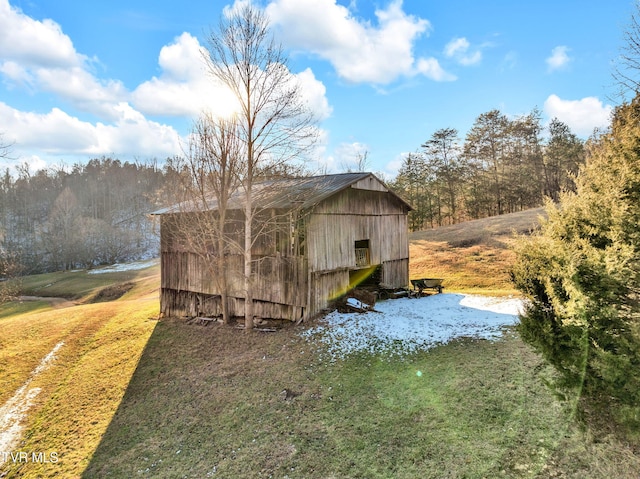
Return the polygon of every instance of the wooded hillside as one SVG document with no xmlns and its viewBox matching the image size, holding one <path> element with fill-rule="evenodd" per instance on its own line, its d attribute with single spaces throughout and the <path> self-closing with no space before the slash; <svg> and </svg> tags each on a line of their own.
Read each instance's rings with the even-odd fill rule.
<svg viewBox="0 0 640 479">
<path fill-rule="evenodd" d="M 157 207 L 172 201 L 171 187 L 178 174 L 169 159 L 161 169 L 156 163 L 131 163 L 109 158 L 92 159 L 85 165 L 77 164 L 69 168 L 57 167 L 31 172 L 26 164 L 19 168 L 17 175 L 11 175 L 7 169 L 0 179 L 0 255 L 3 261 L 18 263 L 23 274 L 87 267 L 137 259 L 151 253 L 156 254 L 158 241 L 154 226 L 147 215 Z"/>
</svg>

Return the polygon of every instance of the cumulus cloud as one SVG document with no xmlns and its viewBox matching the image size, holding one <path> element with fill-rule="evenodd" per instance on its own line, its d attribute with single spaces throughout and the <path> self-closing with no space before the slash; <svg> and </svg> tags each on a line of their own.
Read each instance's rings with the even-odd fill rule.
<svg viewBox="0 0 640 479">
<path fill-rule="evenodd" d="M 459 64 L 466 66 L 474 65 L 480 63 L 482 59 L 482 52 L 478 49 L 471 49 L 471 44 L 465 37 L 453 38 L 444 48 L 444 53 L 446 57 L 455 59 Z"/>
<path fill-rule="evenodd" d="M 216 83 L 207 71 L 203 56 L 204 51 L 197 38 L 185 32 L 174 40 L 174 42 L 163 47 L 159 55 L 158 63 L 162 70 L 161 74 L 139 85 L 131 94 L 132 102 L 141 112 L 151 115 L 195 117 L 204 109 L 217 115 L 226 116 L 237 110 L 238 106 L 234 97 L 227 88 Z M 332 113 L 326 95 L 326 89 L 323 83 L 316 79 L 311 69 L 307 69 L 292 77 L 297 77 L 301 87 L 302 94 L 310 108 L 319 119 L 325 119 Z"/>
<path fill-rule="evenodd" d="M 118 155 L 169 156 L 181 153 L 180 136 L 173 127 L 150 120 L 147 116 L 193 118 L 205 109 L 223 116 L 237 109 L 235 101 L 227 89 L 215 83 L 206 70 L 202 48 L 197 38 L 188 33 L 183 33 L 161 49 L 158 56 L 159 75 L 141 83 L 131 92 L 120 80 L 98 78 L 92 66 L 98 61 L 77 52 L 71 40 L 53 20 L 37 21 L 27 16 L 4 0 L 0 0 L 0 74 L 7 84 L 27 89 L 32 94 L 47 93 L 76 110 L 71 112 L 58 105 L 48 111 L 32 112 L 18 110 L 4 103 L 0 103 L 0 130 L 16 145 L 15 152 L 29 158 L 35 148 L 44 154 L 87 155 L 114 154 Z M 325 87 L 308 68 L 293 77 L 299 80 L 304 98 L 319 120 L 326 119 L 331 113 Z M 88 121 L 89 115 L 96 117 L 101 121 Z"/>
<path fill-rule="evenodd" d="M 584 137 L 589 136 L 595 128 L 606 128 L 609 124 L 612 111 L 612 106 L 603 104 L 597 97 L 588 97 L 578 100 L 564 100 L 552 93 L 547 99 L 544 104 L 544 110 L 549 118 L 556 118 L 568 125 L 575 134 Z"/>
<path fill-rule="evenodd" d="M 317 80 L 313 72 L 309 67 L 296 75 L 299 83 L 302 94 L 309 108 L 314 114 L 319 121 L 327 119 L 332 114 L 332 108 L 329 104 L 326 94 L 326 87 L 321 81 Z"/>
<path fill-rule="evenodd" d="M 546 59 L 548 70 L 550 72 L 558 70 L 564 68 L 571 60 L 568 54 L 569 50 L 568 46 L 557 46 L 551 51 L 551 56 Z"/>
<path fill-rule="evenodd" d="M 171 127 L 148 120 L 126 103 L 117 104 L 114 109 L 119 118 L 112 124 L 99 123 L 95 124 L 78 119 L 55 107 L 46 113 L 22 112 L 0 102 L 0 130 L 7 132 L 8 139 L 15 143 L 15 148 L 25 151 L 36 149 L 51 154 L 60 153 L 98 155 L 119 154 L 132 155 L 159 156 L 163 157 L 179 154 L 181 150 L 179 134 Z"/>
<path fill-rule="evenodd" d="M 8 0 L 0 0 L 0 73 L 12 83 L 23 86 L 34 92 L 43 91 L 58 95 L 79 109 L 109 119 L 112 111 L 108 103 L 120 101 L 127 93 L 121 82 L 112 80 L 101 81 L 89 72 L 92 60 L 76 51 L 70 38 L 64 33 L 59 25 L 51 20 L 37 21 L 24 14 L 18 9 L 9 5 Z"/>
<path fill-rule="evenodd" d="M 132 102 L 140 111 L 151 115 L 174 116 L 196 116 L 204 109 L 223 116 L 232 113 L 236 107 L 231 94 L 227 89 L 215 84 L 212 78 L 207 74 L 203 57 L 203 50 L 197 38 L 186 32 L 175 39 L 173 43 L 164 46 L 160 51 L 158 63 L 162 70 L 161 75 L 142 83 L 132 92 Z"/>
<path fill-rule="evenodd" d="M 341 78 L 354 83 L 364 82 L 387 84 L 401 77 L 422 74 L 434 80 L 450 80 L 454 77 L 445 74 L 435 58 L 416 58 L 413 51 L 415 41 L 422 35 L 428 33 L 431 27 L 429 21 L 403 12 L 401 0 L 394 0 L 384 9 L 375 10 L 378 25 L 356 18 L 347 7 L 337 4 L 335 0 L 274 0 L 267 6 L 266 11 L 274 25 L 279 28 L 284 42 L 292 48 L 311 52 L 331 62 Z"/>
<path fill-rule="evenodd" d="M 117 117 L 113 115 L 112 104 L 118 102 L 127 97 L 128 93 L 123 84 L 116 80 L 99 80 L 85 69 L 81 67 L 73 67 L 69 68 L 56 68 L 52 69 L 42 68 L 34 70 L 34 78 L 39 88 L 58 95 L 68 101 L 81 111 L 87 112 L 111 121 Z"/>
<path fill-rule="evenodd" d="M 18 9 L 9 5 L 8 0 L 0 0 L 0 58 L 11 60 L 18 60 L 22 64 L 53 67 L 70 66 L 76 66 L 84 62 L 84 57 L 75 51 L 71 39 L 63 33 L 59 25 L 51 20 L 37 21 L 25 15 Z"/>
</svg>

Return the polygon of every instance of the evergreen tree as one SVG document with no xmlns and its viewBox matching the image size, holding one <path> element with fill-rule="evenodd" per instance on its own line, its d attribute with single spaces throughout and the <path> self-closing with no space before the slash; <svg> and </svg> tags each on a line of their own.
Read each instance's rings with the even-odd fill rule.
<svg viewBox="0 0 640 479">
<path fill-rule="evenodd" d="M 537 348 L 560 373 L 559 386 L 579 387 L 581 399 L 604 401 L 620 406 L 613 409 L 619 413 L 640 403 L 640 96 L 630 103 L 620 106 L 615 112 L 610 130 L 587 145 L 587 161 L 576 179 L 576 193 L 562 194 L 559 205 L 547 204 L 548 218 L 537 233 L 520 241 L 512 276 L 516 286 L 531 299 L 519 326 L 523 339 Z"/>
</svg>

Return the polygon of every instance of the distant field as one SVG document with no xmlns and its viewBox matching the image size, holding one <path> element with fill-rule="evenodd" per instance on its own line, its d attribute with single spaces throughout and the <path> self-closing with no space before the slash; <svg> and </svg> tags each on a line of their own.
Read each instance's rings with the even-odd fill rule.
<svg viewBox="0 0 640 479">
<path fill-rule="evenodd" d="M 537 227 L 539 218 L 545 215 L 544 208 L 536 208 L 519 212 L 464 222 L 459 224 L 410 233 L 410 241 L 448 242 L 453 246 L 458 246 L 470 243 L 486 241 L 493 237 L 501 238 L 510 236 L 515 232 L 520 234 L 529 232 Z"/>
<path fill-rule="evenodd" d="M 544 214 L 544 210 L 540 208 L 521 212 L 466 222 L 450 226 L 410 233 L 410 278 L 434 277 L 443 278 L 446 291 L 453 291 L 495 295 L 515 295 L 519 293 L 514 290 L 509 278 L 509 269 L 515 257 L 509 247 L 513 244 L 514 234 L 526 234 L 537 226 L 539 217 Z"/>
</svg>

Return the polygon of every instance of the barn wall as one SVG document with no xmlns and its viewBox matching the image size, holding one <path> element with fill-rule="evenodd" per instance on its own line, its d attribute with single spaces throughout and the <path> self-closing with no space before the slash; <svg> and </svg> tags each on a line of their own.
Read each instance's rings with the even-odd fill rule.
<svg viewBox="0 0 640 479">
<path fill-rule="evenodd" d="M 307 299 L 306 289 L 307 275 L 306 261 L 301 257 L 276 257 L 257 258 L 253 264 L 254 282 L 252 292 L 256 300 L 302 307 L 306 305 Z M 210 295 L 220 295 L 222 286 L 216 280 L 219 276 L 215 262 L 215 257 L 208 260 L 197 254 L 182 252 L 161 252 L 161 287 L 178 291 L 188 291 Z M 225 271 L 227 272 L 228 290 L 230 296 L 244 297 L 243 258 L 240 254 L 226 257 Z"/>
<path fill-rule="evenodd" d="M 222 317 L 221 299 L 219 296 L 189 291 L 180 291 L 163 288 L 161 292 L 161 312 L 163 316 L 186 317 Z M 257 318 L 267 318 L 271 319 L 296 320 L 302 318 L 305 313 L 305 308 L 297 306 L 261 301 L 254 301 L 254 313 Z M 242 317 L 244 313 L 244 298 L 228 297 L 228 310 L 231 317 Z"/>
<path fill-rule="evenodd" d="M 388 261 L 407 260 L 409 256 L 408 245 L 407 217 L 405 207 L 388 194 L 375 191 L 358 191 L 350 189 L 316 207 L 308 219 L 307 243 L 308 249 L 309 265 L 310 271 L 324 271 L 342 268 L 356 268 L 355 241 L 368 239 L 370 243 L 370 264 L 382 264 Z"/>
<path fill-rule="evenodd" d="M 381 285 L 386 288 L 390 289 L 401 288 L 408 286 L 409 270 L 409 258 L 397 260 L 382 262 L 382 278 Z"/>
<path fill-rule="evenodd" d="M 272 225 L 263 230 L 265 234 L 256 241 L 254 271 L 256 280 L 251 289 L 256 301 L 255 310 L 258 317 L 295 319 L 317 313 L 346 291 L 349 285 L 349 271 L 356 268 L 355 241 L 369 240 L 370 265 L 382 264 L 382 285 L 390 288 L 403 287 L 408 284 L 408 244 L 407 205 L 391 194 L 379 182 L 365 179 L 317 204 L 304 218 L 306 232 L 302 235 L 292 234 L 291 221 L 299 225 L 297 218 L 273 209 L 266 217 Z M 182 235 L 183 228 L 176 228 L 174 215 L 162 215 L 161 244 L 161 310 L 164 315 L 193 316 L 200 315 L 217 316 L 221 314 L 219 277 L 214 254 L 205 260 L 204 256 L 193 253 Z M 243 259 L 241 255 L 229 255 L 224 269 L 228 274 L 230 315 L 242 316 L 244 311 L 243 273 Z M 304 238 L 304 256 L 294 255 L 300 252 L 298 242 Z M 211 253 L 215 253 L 215 245 L 211 245 Z M 234 226 L 236 235 L 241 232 Z"/>
<path fill-rule="evenodd" d="M 308 311 L 309 315 L 313 315 L 319 312 L 328 306 L 330 302 L 336 299 L 347 292 L 349 281 L 349 272 L 346 268 L 341 270 L 325 272 L 314 272 L 310 274 L 310 290 L 309 307 Z"/>
</svg>

